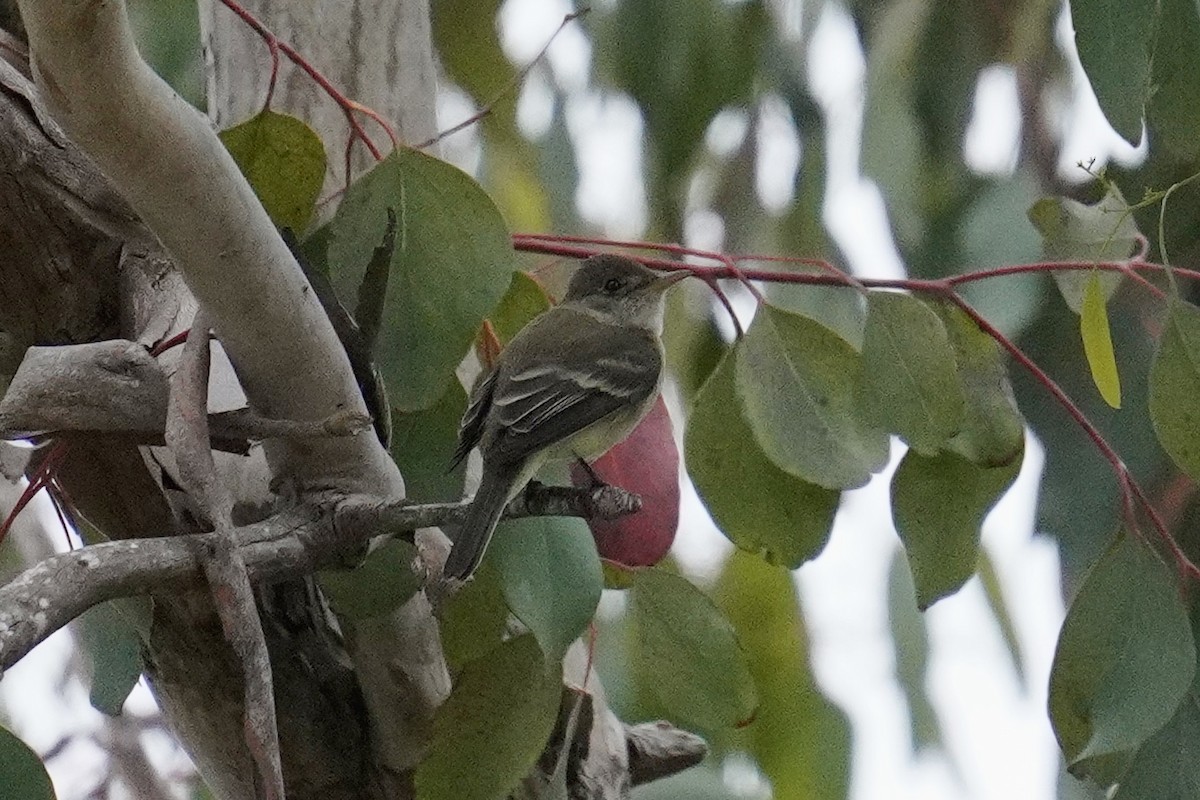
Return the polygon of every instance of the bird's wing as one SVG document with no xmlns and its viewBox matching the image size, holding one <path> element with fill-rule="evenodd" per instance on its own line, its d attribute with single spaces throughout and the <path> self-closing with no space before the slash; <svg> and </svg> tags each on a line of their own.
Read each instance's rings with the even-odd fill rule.
<svg viewBox="0 0 1200 800">
<path fill-rule="evenodd" d="M 502 374 L 493 390 L 491 418 L 488 423 L 496 432 L 495 438 L 487 447 L 487 455 L 511 463 L 568 438 L 615 412 L 640 407 L 657 390 L 662 356 L 652 334 L 622 337 L 623 349 L 616 351 L 606 331 L 598 330 L 585 337 L 574 337 L 571 346 L 558 349 L 553 359 L 511 374 Z"/>
<path fill-rule="evenodd" d="M 457 446 L 452 459 L 451 469 L 457 467 L 480 441 L 488 414 L 492 406 L 492 400 L 499 370 L 494 369 L 482 379 L 478 381 L 472 391 L 467 408 L 460 424 Z"/>
</svg>

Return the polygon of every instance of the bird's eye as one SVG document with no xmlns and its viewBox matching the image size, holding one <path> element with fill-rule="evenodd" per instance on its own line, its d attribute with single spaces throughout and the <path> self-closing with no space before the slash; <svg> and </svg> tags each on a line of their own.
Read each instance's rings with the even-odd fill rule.
<svg viewBox="0 0 1200 800">
<path fill-rule="evenodd" d="M 624 283 L 623 281 L 617 278 L 610 278 L 605 282 L 604 287 L 605 291 L 610 292 L 615 292 L 623 287 Z"/>
</svg>

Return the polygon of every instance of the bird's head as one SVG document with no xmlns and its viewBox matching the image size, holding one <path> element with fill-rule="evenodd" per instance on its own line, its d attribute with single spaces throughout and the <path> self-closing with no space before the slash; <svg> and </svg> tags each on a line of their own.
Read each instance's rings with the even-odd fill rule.
<svg viewBox="0 0 1200 800">
<path fill-rule="evenodd" d="M 691 274 L 685 270 L 662 273 L 656 272 L 626 257 L 609 254 L 601 254 L 586 259 L 572 278 L 563 302 L 600 316 L 610 318 L 614 324 L 634 326 L 661 332 L 666 290 Z"/>
</svg>

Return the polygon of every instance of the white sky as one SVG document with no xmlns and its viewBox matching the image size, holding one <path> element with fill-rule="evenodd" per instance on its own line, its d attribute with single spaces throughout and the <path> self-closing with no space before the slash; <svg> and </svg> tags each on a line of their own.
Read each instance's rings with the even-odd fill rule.
<svg viewBox="0 0 1200 800">
<path fill-rule="evenodd" d="M 840 511 L 831 544 L 822 555 L 796 572 L 813 646 L 815 672 L 823 689 L 850 717 L 853 728 L 852 800 L 1049 800 L 1056 796 L 1057 751 L 1045 712 L 1047 676 L 1063 609 L 1056 550 L 1049 541 L 1033 537 L 1034 498 L 1042 461 L 1040 448 L 1031 439 L 1019 482 L 986 521 L 983 539 L 999 573 L 1026 659 L 1027 689 L 1019 684 L 977 578 L 926 614 L 932 645 L 928 689 L 948 746 L 947 752 L 911 753 L 905 700 L 895 678 L 886 599 L 888 567 L 899 545 L 889 519 L 887 484 L 895 464 L 865 488 L 849 494 Z M 858 174 L 859 128 L 862 116 L 864 65 L 849 19 L 832 3 L 826 5 L 809 56 L 814 92 L 827 113 L 830 164 L 824 220 L 859 275 L 902 275 L 877 188 Z M 628 98 L 603 97 L 588 85 L 590 43 L 576 28 L 567 28 L 548 54 L 553 80 L 572 94 L 566 109 L 569 129 L 579 152 L 580 185 L 575 199 L 582 216 L 607 235 L 621 239 L 642 235 L 647 209 L 641 186 L 640 118 Z M 101 722 L 78 685 L 61 697 L 58 686 L 70 648 L 67 633 L 58 633 L 5 675 L 0 692 L 18 733 L 43 753 L 67 730 L 95 731 Z M 969 162 L 980 170 L 1001 175 L 1012 170 L 1019 131 L 1014 79 L 1009 69 L 995 66 L 981 76 L 974 120 L 964 148 Z M 1072 101 L 1062 120 L 1067 142 L 1061 167 L 1066 172 L 1076 161 L 1113 156 L 1127 163 L 1140 155 L 1117 138 L 1104 121 L 1076 62 Z M 767 208 L 781 208 L 788 200 L 799 153 L 786 113 L 769 102 L 762 111 L 764 160 L 755 177 L 758 190 Z M 533 57 L 570 9 L 563 0 L 507 0 L 501 15 L 502 40 L 508 54 L 521 64 Z M 713 576 L 729 547 L 689 487 L 676 553 L 699 580 Z M 61 800 L 79 797 L 96 787 L 103 758 L 98 747 L 81 741 L 50 765 Z M 553 109 L 547 69 L 535 69 L 519 98 L 519 121 L 535 137 L 546 129 Z M 706 137 L 714 151 L 735 147 L 748 128 L 744 115 L 725 114 Z M 468 132 L 448 140 L 445 155 L 468 169 L 478 165 L 475 134 Z M 721 230 L 710 216 L 688 221 L 688 244 L 717 248 Z M 167 774 L 184 770 L 187 760 L 160 735 L 155 760 Z M 445 126 L 472 112 L 464 97 L 446 92 L 438 108 Z M 750 797 L 761 796 L 762 782 L 736 768 L 729 770 L 730 784 Z M 148 691 L 142 685 L 129 700 L 128 712 L 147 715 L 154 707 Z M 1057 31 L 1060 42 L 1071 42 L 1065 12 Z"/>
</svg>

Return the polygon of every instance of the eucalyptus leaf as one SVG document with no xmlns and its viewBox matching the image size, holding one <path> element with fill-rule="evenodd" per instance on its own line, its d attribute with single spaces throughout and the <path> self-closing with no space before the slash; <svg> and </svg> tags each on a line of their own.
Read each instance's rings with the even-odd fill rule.
<svg viewBox="0 0 1200 800">
<path fill-rule="evenodd" d="M 770 563 L 794 568 L 821 552 L 828 540 L 841 493 L 808 483 L 780 469 L 762 452 L 744 418 L 735 390 L 735 352 L 726 355 L 697 395 L 685 435 L 685 454 L 688 472 L 697 491 L 720 530 L 741 549 L 760 554 Z"/>
<path fill-rule="evenodd" d="M 449 698 L 436 711 L 428 753 L 415 771 L 416 796 L 424 800 L 500 800 L 507 797 L 538 759 L 555 725 L 561 693 L 561 677 L 556 661 L 547 661 L 534 636 L 526 634 L 502 643 L 482 657 L 467 664 L 457 677 Z"/>
<path fill-rule="evenodd" d="M 1118 410 L 1121 406 L 1121 388 L 1105 301 L 1098 273 L 1092 273 L 1085 286 L 1080 317 L 1081 335 L 1087 360 L 1094 382 L 1102 397 L 1109 406 Z"/>
<path fill-rule="evenodd" d="M 979 556 L 981 526 L 987 513 L 1014 481 L 1021 467 L 1020 457 L 998 467 L 981 467 L 950 451 L 927 457 L 911 450 L 904 457 L 892 480 L 891 497 L 895 525 L 906 550 L 915 583 L 918 607 L 924 610 L 939 599 L 955 592 L 974 574 Z"/>
<path fill-rule="evenodd" d="M 334 611 L 350 619 L 368 619 L 390 613 L 411 598 L 421 587 L 423 578 L 414 571 L 414 564 L 417 558 L 416 549 L 411 543 L 398 539 L 391 539 L 369 553 L 365 560 L 353 569 L 326 569 L 317 573 L 318 581 Z"/>
<path fill-rule="evenodd" d="M 1194 479 L 1200 479 L 1200 308 L 1181 300 L 1173 300 L 1151 365 L 1149 391 L 1149 411 L 1154 430 L 1160 443 L 1176 464 Z"/>
<path fill-rule="evenodd" d="M 120 716 L 124 702 L 140 678 L 143 668 L 141 652 L 143 637 L 149 635 L 152 615 L 152 604 L 148 596 L 108 601 L 88 609 L 74 624 L 90 668 L 89 700 L 94 708 L 109 716 Z"/>
<path fill-rule="evenodd" d="M 1049 197 L 1038 200 L 1028 211 L 1029 219 L 1042 236 L 1044 257 L 1049 261 L 1109 262 L 1126 260 L 1137 250 L 1138 229 L 1129 207 L 1116 185 L 1111 185 L 1105 196 L 1097 204 L 1089 205 L 1064 197 Z M 1085 270 L 1055 270 L 1053 276 L 1067 304 L 1077 314 L 1082 312 L 1085 287 L 1093 279 L 1093 272 Z M 1118 272 L 1104 271 L 1094 278 L 1099 281 L 1103 299 L 1107 301 L 1119 285 L 1123 276 Z"/>
<path fill-rule="evenodd" d="M 963 422 L 959 431 L 947 444 L 948 448 L 981 467 L 996 467 L 1008 464 L 1022 455 L 1024 443 L 1024 422 L 1017 408 L 1003 355 L 997 343 L 959 308 L 939 302 L 934 307 L 945 325 L 953 351 L 966 403 Z"/>
<path fill-rule="evenodd" d="M 577 518 L 534 517 L 500 522 L 486 556 L 496 568 L 500 585 L 508 607 L 535 635 L 543 651 L 552 659 L 560 659 L 567 648 L 587 627 L 595 612 L 603 586 L 600 562 L 592 536 L 585 522 Z"/>
<path fill-rule="evenodd" d="M 1113 129 L 1134 147 L 1141 141 L 1143 109 L 1152 94 L 1151 69 L 1154 56 L 1160 4 L 1155 0 L 1070 0 L 1071 16 L 1079 58 L 1101 108 Z"/>
<path fill-rule="evenodd" d="M 955 356 L 944 325 L 935 312 L 913 295 L 887 292 L 872 292 L 868 298 L 868 312 L 863 346 L 862 399 L 864 417 L 873 424 L 898 435 L 917 451 L 927 455 L 935 454 L 944 443 L 960 429 L 964 415 L 965 398 L 956 370 Z"/>
<path fill-rule="evenodd" d="M 247 121 L 221 132 L 219 136 L 277 227 L 290 229 L 299 235 L 306 229 L 312 217 L 326 171 L 326 157 L 323 144 L 315 132 L 298 118 L 266 110 Z"/>
<path fill-rule="evenodd" d="M 1196 652 L 1188 616 L 1171 570 L 1138 537 L 1124 533 L 1089 571 L 1070 607 L 1061 631 L 1051 673 L 1049 697 L 1049 715 L 1070 771 L 1078 777 L 1089 776 L 1104 786 L 1118 780 L 1135 754 L 1173 715 L 1196 675 Z"/>
<path fill-rule="evenodd" d="M 0 784 L 6 796 L 23 800 L 55 800 L 56 796 L 49 776 L 41 760 L 31 748 L 4 727 L 0 727 Z"/>
<path fill-rule="evenodd" d="M 767 457 L 781 469 L 810 483 L 830 489 L 857 488 L 886 464 L 890 445 L 887 434 L 862 419 L 857 396 L 863 360 L 846 341 L 814 321 L 763 304 L 737 350 L 735 371 L 737 392 L 745 418 Z"/>
<path fill-rule="evenodd" d="M 380 337 L 375 351 L 392 404 L 405 412 L 429 407 L 442 397 L 485 316 L 495 307 L 510 283 L 514 259 L 505 224 L 489 198 L 467 174 L 447 163 L 416 151 L 399 148 L 349 188 L 331 226 L 328 260 L 332 281 L 342 297 L 354 297 L 375 247 L 384 239 L 390 209 L 398 216 L 397 244 L 391 264 Z"/>
<path fill-rule="evenodd" d="M 449 467 L 457 442 L 459 424 L 467 401 L 467 394 L 457 381 L 451 381 L 444 394 L 429 408 L 411 412 L 392 409 L 392 435 L 389 450 L 404 478 L 407 496 L 415 502 L 426 503 L 455 501 L 461 497 L 466 467 L 465 461 L 454 468 Z"/>
<path fill-rule="evenodd" d="M 637 642 L 635 653 L 638 673 L 656 699 L 675 717 L 706 730 L 716 730 L 746 724 L 754 718 L 758 698 L 746 657 L 729 622 L 704 594 L 682 577 L 658 568 L 649 568 L 637 573 L 630 594 L 630 612 Z"/>
<path fill-rule="evenodd" d="M 486 558 L 473 575 L 442 607 L 439 619 L 443 652 L 452 671 L 457 672 L 471 661 L 481 658 L 503 640 L 510 615 L 496 569 Z"/>
<path fill-rule="evenodd" d="M 771 782 L 774 800 L 808 800 L 812 798 L 845 798 L 848 792 L 851 739 L 848 720 L 841 710 L 822 695 L 811 669 L 808 637 L 793 575 L 784 568 L 770 566 L 751 554 L 734 551 L 724 565 L 715 590 L 716 601 L 730 621 L 744 649 L 760 700 L 754 722 L 737 732 L 731 747 L 743 742 Z"/>
<path fill-rule="evenodd" d="M 508 289 L 494 310 L 487 315 L 502 346 L 507 345 L 526 324 L 550 307 L 550 302 L 545 290 L 531 275 L 521 270 L 513 273 Z"/>
</svg>

